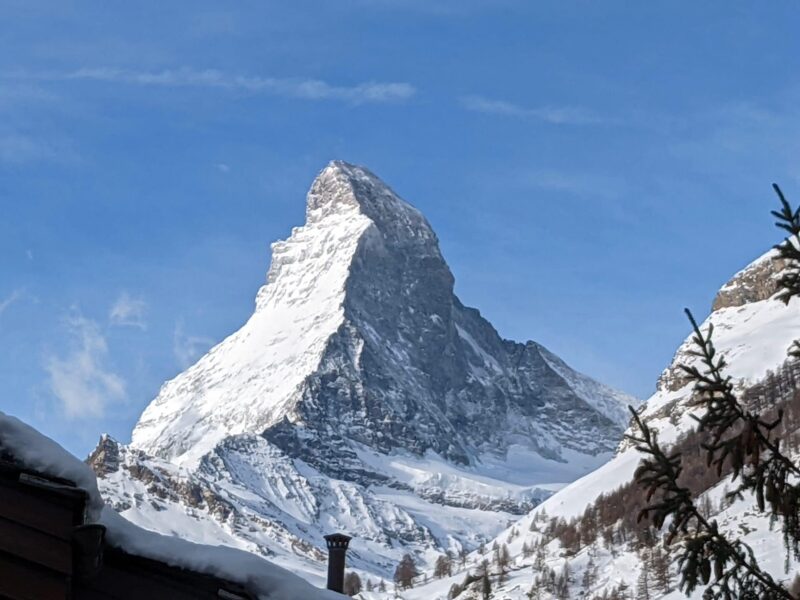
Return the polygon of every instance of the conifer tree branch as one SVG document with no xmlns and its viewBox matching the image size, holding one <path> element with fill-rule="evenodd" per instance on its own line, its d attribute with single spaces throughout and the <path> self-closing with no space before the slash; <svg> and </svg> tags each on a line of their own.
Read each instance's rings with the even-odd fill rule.
<svg viewBox="0 0 800 600">
<path fill-rule="evenodd" d="M 794 297 L 800 295 L 800 207 L 793 210 L 778 185 L 773 183 L 773 188 L 779 198 L 781 209 L 770 213 L 777 219 L 775 225 L 789 234 L 781 243 L 775 246 L 778 252 L 778 258 L 787 261 L 790 266 L 784 270 L 778 281 L 778 285 L 781 290 L 777 298 L 787 304 Z M 800 351 L 800 348 L 792 347 Z"/>
<path fill-rule="evenodd" d="M 708 334 L 704 335 L 689 309 L 684 309 L 694 331 L 693 340 L 698 349 L 690 353 L 699 357 L 704 368 L 703 372 L 695 366 L 679 365 L 695 382 L 695 389 L 699 397 L 693 406 L 705 406 L 706 413 L 697 419 L 699 431 L 708 430 L 712 433 L 712 442 L 704 446 L 708 454 L 708 465 L 714 464 L 720 474 L 726 458 L 730 458 L 734 472 L 733 479 L 737 477 L 745 466 L 758 467 L 767 450 L 770 459 L 780 462 L 787 473 L 800 477 L 800 468 L 780 451 L 780 441 L 770 440 L 770 432 L 780 424 L 783 416 L 781 411 L 774 421 L 767 422 L 744 408 L 734 393 L 730 378 L 721 375 L 726 365 L 724 357 L 718 357 L 712 341 L 713 325 L 709 326 Z M 727 440 L 722 439 L 738 423 L 743 428 L 741 433 Z"/>
<path fill-rule="evenodd" d="M 691 415 L 698 423 L 698 431 L 708 435 L 708 440 L 700 445 L 706 454 L 707 465 L 716 467 L 717 476 L 721 476 L 726 465 L 730 467 L 732 480 L 739 479 L 739 487 L 728 496 L 742 497 L 745 491 L 753 494 L 760 512 L 768 513 L 772 522 L 781 520 L 787 565 L 791 554 L 800 561 L 800 467 L 782 451 L 778 426 L 783 422 L 783 412 L 779 410 L 775 419 L 769 420 L 750 410 L 737 396 L 730 378 L 724 375 L 725 357 L 718 356 L 712 340 L 713 324 L 703 333 L 690 311 L 685 310 L 693 329 L 692 341 L 695 347 L 688 353 L 697 359 L 696 364 L 679 365 L 695 384 L 690 407 L 704 409 L 700 416 Z M 713 570 L 713 581 L 705 591 L 704 598 L 714 600 L 755 599 L 790 599 L 794 596 L 759 567 L 752 549 L 740 540 L 729 540 L 719 531 L 717 522 L 704 516 L 696 506 L 690 490 L 679 483 L 682 468 L 680 452 L 665 453 L 658 444 L 656 433 L 645 426 L 638 414 L 631 408 L 639 434 L 628 436 L 645 456 L 635 473 L 634 479 L 647 489 L 647 506 L 640 511 L 639 519 L 649 517 L 658 529 L 668 522 L 668 544 L 680 535 L 683 551 L 678 560 L 682 576 L 681 587 L 688 594 L 701 584 L 709 584 Z M 781 204 L 780 210 L 772 211 L 777 226 L 789 234 L 777 247 L 776 258 L 782 262 L 776 298 L 788 304 L 793 297 L 800 296 L 800 209 L 793 209 L 778 186 L 772 184 Z M 789 356 L 800 359 L 800 343 L 795 342 L 789 350 Z"/>
<path fill-rule="evenodd" d="M 678 560 L 682 578 L 679 586 L 689 594 L 699 585 L 709 584 L 713 570 L 715 580 L 704 597 L 725 600 L 736 598 L 760 598 L 766 600 L 792 600 L 792 596 L 767 573 L 761 570 L 749 546 L 739 540 L 731 542 L 719 530 L 716 521 L 710 521 L 703 516 L 694 504 L 690 490 L 677 482 L 681 472 L 680 455 L 666 455 L 657 441 L 656 432 L 647 427 L 633 408 L 629 406 L 640 435 L 627 436 L 645 456 L 634 474 L 635 479 L 647 489 L 647 501 L 652 503 L 640 511 L 639 520 L 648 518 L 660 529 L 669 517 L 667 544 L 671 544 L 680 535 L 685 549 Z M 659 497 L 651 502 L 656 492 L 660 492 Z"/>
</svg>

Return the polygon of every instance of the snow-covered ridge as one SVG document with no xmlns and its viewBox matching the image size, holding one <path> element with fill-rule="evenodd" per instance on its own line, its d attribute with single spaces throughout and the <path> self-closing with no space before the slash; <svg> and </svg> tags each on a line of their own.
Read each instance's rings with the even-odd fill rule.
<svg viewBox="0 0 800 600">
<path fill-rule="evenodd" d="M 389 577 L 402 554 L 411 551 L 425 564 L 444 551 L 461 552 L 474 548 L 560 488 L 610 459 L 627 422 L 625 407 L 638 401 L 578 373 L 539 344 L 505 341 L 477 310 L 464 306 L 454 294 L 454 278 L 439 249 L 438 239 L 424 216 L 365 168 L 334 160 L 314 180 L 306 200 L 306 223 L 275 244 L 266 283 L 257 293 L 255 312 L 240 329 L 163 387 L 136 425 L 131 448 L 106 439 L 91 458 L 106 498 L 128 518 L 143 526 L 246 549 L 297 570 L 312 580 L 325 570 L 320 551 L 323 535 L 341 529 L 352 535 L 352 565 L 366 575 Z"/>
<path fill-rule="evenodd" d="M 294 229 L 288 240 L 276 242 L 266 284 L 258 292 L 254 314 L 241 329 L 220 343 L 188 370 L 164 385 L 156 399 L 147 407 L 133 432 L 132 446 L 192 468 L 227 435 L 264 432 L 277 426 L 272 442 L 297 445 L 286 437 L 285 423 L 303 425 L 307 436 L 329 436 L 323 423 L 336 421 L 340 436 L 384 451 L 401 447 L 421 454 L 428 450 L 465 463 L 473 462 L 483 443 L 502 452 L 508 435 L 530 438 L 540 453 L 558 461 L 564 446 L 595 456 L 613 448 L 627 418 L 624 406 L 637 401 L 575 372 L 537 343 L 526 346 L 503 341 L 477 311 L 462 306 L 453 294 L 453 277 L 439 251 L 438 240 L 425 218 L 368 170 L 335 160 L 320 173 L 308 192 L 306 225 Z M 413 415 L 419 426 L 411 430 L 406 422 Z M 479 398 L 498 398 L 488 404 Z M 466 428 L 478 428 L 471 436 Z"/>
<path fill-rule="evenodd" d="M 132 433 L 133 445 L 179 462 L 195 463 L 226 435 L 262 430 L 293 409 L 292 404 L 299 397 L 298 388 L 319 363 L 328 340 L 342 324 L 344 289 L 350 266 L 361 235 L 372 223 L 359 209 L 359 205 L 336 166 L 332 164 L 321 174 L 309 196 L 308 211 L 309 221 L 305 226 L 294 229 L 289 239 L 272 244 L 273 257 L 266 284 L 258 293 L 255 313 L 240 330 L 215 347 L 188 370 L 163 386 L 158 397 L 146 409 Z M 328 202 L 323 204 L 320 188 L 333 189 Z"/>
<path fill-rule="evenodd" d="M 786 266 L 771 250 L 737 273 L 721 289 L 714 301 L 711 314 L 700 324 L 703 331 L 714 325 L 713 343 L 729 364 L 727 371 L 740 391 L 764 380 L 769 371 L 777 371 L 787 358 L 786 352 L 793 341 L 800 338 L 800 302 L 795 298 L 787 306 L 775 299 L 777 277 Z M 493 591 L 497 596 L 511 600 L 525 600 L 532 583 L 531 567 L 533 556 L 523 554 L 523 543 L 529 546 L 541 539 L 534 522 L 538 520 L 579 517 L 602 494 L 607 494 L 631 481 L 642 456 L 625 440 L 612 459 L 594 471 L 559 490 L 527 515 L 507 528 L 494 539 L 499 544 L 507 543 L 511 554 L 511 572 L 505 583 Z M 593 597 L 624 583 L 630 591 L 637 590 L 637 580 L 642 570 L 641 557 L 624 544 L 609 547 L 599 540 L 566 559 L 564 550 L 555 540 L 546 547 L 544 565 L 559 572 L 568 560 L 572 575 L 571 597 Z M 694 390 L 678 367 L 682 364 L 693 365 L 698 359 L 690 354 L 693 344 L 690 334 L 678 349 L 670 365 L 661 376 L 656 393 L 647 400 L 640 413 L 645 423 L 658 432 L 659 441 L 666 446 L 697 425 L 690 415 L 701 409 L 689 407 Z M 784 555 L 780 532 L 770 527 L 768 518 L 754 510 L 754 499 L 749 497 L 718 510 L 728 480 L 724 480 L 706 493 L 714 509 L 713 517 L 729 535 L 740 537 L 754 549 L 757 560 L 779 580 L 790 581 L 798 565 L 792 561 L 789 573 L 784 571 Z M 444 600 L 452 583 L 461 583 L 464 573 L 422 586 L 406 594 L 407 599 Z M 652 600 L 676 600 L 685 596 L 674 589 L 668 594 L 650 592 Z M 598 570 L 595 580 L 587 589 L 582 584 L 586 571 L 592 564 Z M 483 558 L 491 558 L 491 553 L 469 555 L 468 564 L 474 571 Z M 691 597 L 701 598 L 701 588 Z"/>
<path fill-rule="evenodd" d="M 744 388 L 762 380 L 770 370 L 777 370 L 787 358 L 786 351 L 794 340 L 800 338 L 800 304 L 796 299 L 787 306 L 774 298 L 775 290 L 767 298 L 713 310 L 700 326 L 704 332 L 713 324 L 713 341 L 718 353 L 724 355 L 728 364 L 726 371 L 737 387 Z M 660 377 L 657 390 L 645 403 L 640 413 L 642 420 L 650 427 L 658 431 L 660 443 L 667 444 L 674 442 L 680 435 L 693 429 L 697 425 L 692 417 L 699 409 L 688 406 L 694 390 L 678 365 L 695 365 L 700 359 L 690 354 L 694 344 L 690 333 L 677 350 L 670 365 Z M 622 442 L 615 458 L 594 472 L 575 482 L 549 499 L 542 508 L 552 515 L 569 517 L 576 516 L 601 493 L 609 491 L 631 480 L 640 457 L 627 439 Z M 756 270 L 761 278 L 773 279 L 783 265 L 771 259 L 774 255 L 770 252 L 760 257 L 733 277 L 722 289 L 733 294 L 737 285 L 746 285 L 753 280 L 752 273 Z M 626 434 L 634 433 L 633 429 L 627 429 Z"/>
</svg>

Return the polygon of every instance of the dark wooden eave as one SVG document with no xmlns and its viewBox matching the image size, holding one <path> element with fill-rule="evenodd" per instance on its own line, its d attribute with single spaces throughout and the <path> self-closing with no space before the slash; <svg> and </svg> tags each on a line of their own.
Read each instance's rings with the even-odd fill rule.
<svg viewBox="0 0 800 600">
<path fill-rule="evenodd" d="M 0 457 L 0 600 L 256 600 L 254 596 L 240 585 L 203 573 L 171 566 L 163 562 L 133 555 L 104 543 L 97 545 L 96 554 L 89 562 L 80 554 L 87 552 L 76 541 L 76 532 L 85 525 L 88 494 L 71 482 L 32 471 L 5 456 Z M 100 568 L 87 570 L 84 564 L 97 564 Z"/>
</svg>

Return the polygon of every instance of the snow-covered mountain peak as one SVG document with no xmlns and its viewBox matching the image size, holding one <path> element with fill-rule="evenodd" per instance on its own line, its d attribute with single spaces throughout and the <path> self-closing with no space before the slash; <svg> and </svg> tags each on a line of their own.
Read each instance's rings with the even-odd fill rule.
<svg viewBox="0 0 800 600">
<path fill-rule="evenodd" d="M 633 523 L 642 503 L 642 488 L 633 484 L 634 474 L 644 456 L 628 438 L 621 443 L 614 459 L 560 490 L 520 520 L 511 525 L 480 551 L 467 557 L 467 570 L 478 573 L 483 559 L 492 559 L 492 548 L 506 543 L 510 556 L 510 571 L 502 581 L 492 580 L 493 597 L 516 600 L 533 597 L 554 598 L 558 597 L 581 598 L 630 597 L 633 589 L 637 598 L 675 600 L 686 596 L 662 574 L 661 583 L 653 585 L 653 548 L 672 553 L 666 564 L 666 574 L 674 577 L 682 562 L 675 560 L 685 546 L 682 539 L 667 547 Z M 712 340 L 718 355 L 726 358 L 725 376 L 729 376 L 741 401 L 756 411 L 785 409 L 783 421 L 773 434 L 796 459 L 798 362 L 787 359 L 787 348 L 800 337 L 800 300 L 794 298 L 786 305 L 777 298 L 779 277 L 790 267 L 773 249 L 747 265 L 719 289 L 709 314 L 699 326 L 705 333 L 713 326 Z M 660 445 L 683 453 L 681 485 L 689 485 L 699 495 L 697 504 L 727 537 L 750 545 L 759 565 L 778 581 L 789 583 L 798 569 L 798 562 L 784 554 L 780 528 L 774 528 L 768 515 L 758 510 L 755 495 L 728 495 L 742 480 L 732 481 L 730 474 L 715 478 L 713 469 L 706 469 L 704 452 L 695 445 L 704 439 L 699 436 L 679 441 L 698 428 L 696 419 L 705 410 L 697 402 L 697 390 L 680 365 L 700 366 L 692 333 L 687 322 L 688 335 L 660 379 L 656 391 L 641 408 L 639 415 L 646 425 L 657 432 Z M 404 596 L 410 600 L 448 599 L 451 584 L 470 586 L 462 573 L 452 577 L 433 581 Z M 550 568 L 567 574 L 568 594 L 559 595 L 546 583 Z M 478 598 L 480 580 L 457 598 Z M 704 597 L 703 585 L 690 595 L 691 599 Z M 633 422 L 626 434 L 639 434 Z M 559 522 L 566 526 L 559 535 Z M 583 532 L 592 531 L 586 540 Z"/>
<path fill-rule="evenodd" d="M 195 531 L 194 520 L 203 523 L 206 538 L 301 562 L 312 571 L 322 570 L 321 534 L 341 530 L 354 534 L 352 565 L 387 576 L 403 552 L 414 552 L 423 560 L 473 547 L 562 486 L 610 458 L 628 421 L 625 406 L 638 401 L 572 370 L 565 362 L 535 342 L 519 343 L 501 338 L 489 322 L 454 296 L 454 278 L 440 251 L 436 236 L 425 217 L 366 169 L 336 160 L 323 169 L 308 191 L 306 222 L 273 246 L 268 278 L 257 294 L 256 309 L 244 325 L 163 387 L 136 424 L 130 448 L 103 438 L 91 461 L 112 501 L 130 518 L 155 529 Z"/>
<path fill-rule="evenodd" d="M 539 346 L 504 341 L 478 311 L 463 306 L 453 293 L 453 277 L 439 250 L 438 241 L 425 217 L 365 168 L 335 160 L 315 180 L 307 197 L 307 222 L 286 240 L 275 243 L 267 282 L 258 293 L 255 312 L 241 329 L 223 341 L 185 372 L 164 385 L 157 398 L 147 407 L 133 433 L 133 445 L 152 454 L 193 467 L 227 435 L 262 433 L 286 451 L 305 452 L 312 437 L 323 447 L 359 444 L 385 452 L 400 449 L 422 455 L 429 450 L 463 464 L 474 463 L 485 451 L 504 453 L 517 440 L 547 459 L 564 462 L 569 451 L 593 457 L 612 450 L 626 422 L 624 405 L 634 400 L 577 373 Z M 340 451 L 334 460 L 317 465 L 321 469 L 364 471 Z"/>
<path fill-rule="evenodd" d="M 421 213 L 398 195 L 376 175 L 364 167 L 337 160 L 331 162 L 322 170 L 313 183 L 307 196 L 306 219 L 307 225 L 315 224 L 336 213 L 352 214 L 357 213 L 369 218 L 386 242 L 407 247 L 415 246 L 419 249 L 441 256 L 438 250 L 438 241 L 430 225 Z"/>
<path fill-rule="evenodd" d="M 416 211 L 389 188 L 380 178 L 364 167 L 334 159 L 318 175 L 312 184 L 307 197 L 306 223 L 312 223 L 331 211 L 353 209 L 359 209 L 364 204 L 383 204 L 386 210 L 395 212 Z"/>
<path fill-rule="evenodd" d="M 778 291 L 777 286 L 778 280 L 786 266 L 785 262 L 779 258 L 776 250 L 772 249 L 758 257 L 732 276 L 719 290 L 713 301 L 710 314 L 703 324 L 704 331 L 710 323 L 714 325 L 714 341 L 718 348 L 725 348 L 731 376 L 743 382 L 752 382 L 763 377 L 767 368 L 773 368 L 785 359 L 785 348 L 773 341 L 784 340 L 787 345 L 792 341 L 794 333 L 792 312 L 784 310 L 783 303 L 773 298 Z M 678 349 L 670 365 L 662 373 L 657 383 L 657 391 L 666 394 L 677 392 L 686 386 L 687 379 L 679 365 L 695 362 L 690 353 L 693 348 L 692 336 L 689 336 Z M 763 327 L 768 327 L 772 335 L 759 335 L 758 331 Z"/>
</svg>

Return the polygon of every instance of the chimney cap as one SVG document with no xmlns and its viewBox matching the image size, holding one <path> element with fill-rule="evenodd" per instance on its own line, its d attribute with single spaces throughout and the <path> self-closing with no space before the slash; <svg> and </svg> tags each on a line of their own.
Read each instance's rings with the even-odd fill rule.
<svg viewBox="0 0 800 600">
<path fill-rule="evenodd" d="M 352 538 L 351 537 L 341 533 L 336 533 L 330 534 L 324 536 L 328 548 L 342 548 L 347 549 L 349 543 Z"/>
</svg>

